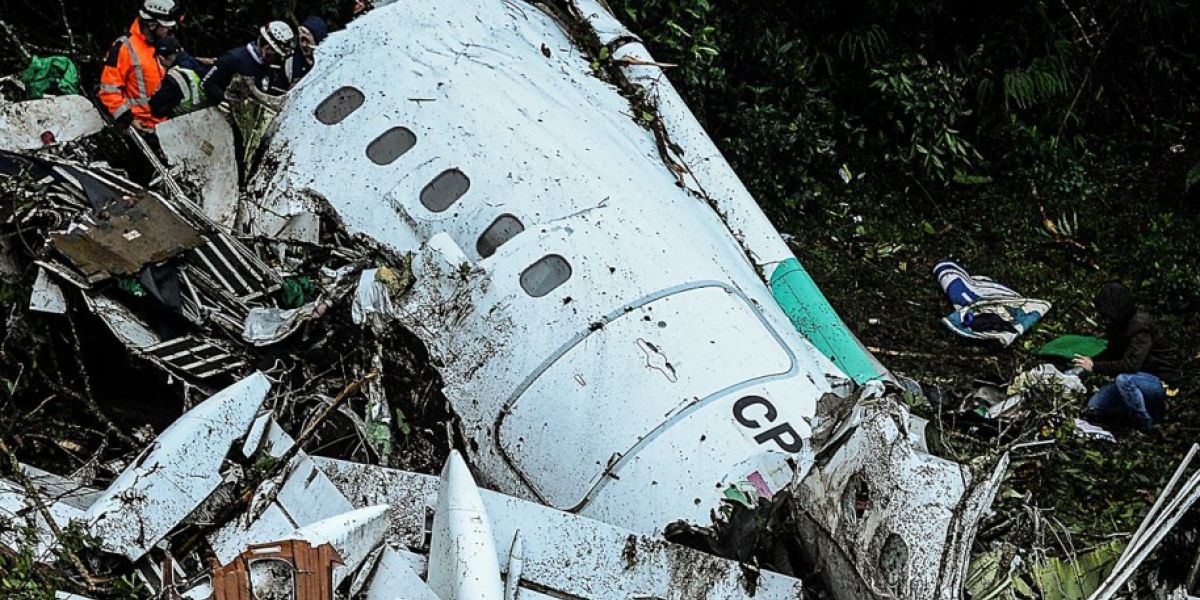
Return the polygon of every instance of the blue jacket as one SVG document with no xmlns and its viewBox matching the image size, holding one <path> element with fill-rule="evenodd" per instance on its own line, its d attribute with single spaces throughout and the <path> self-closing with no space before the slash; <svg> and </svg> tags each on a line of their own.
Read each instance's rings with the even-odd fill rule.
<svg viewBox="0 0 1200 600">
<path fill-rule="evenodd" d="M 253 42 L 244 46 L 231 50 L 222 55 L 204 77 L 202 84 L 208 101 L 212 103 L 218 103 L 224 100 L 226 91 L 235 75 L 241 75 L 249 77 L 254 80 L 256 86 L 262 86 L 263 80 L 271 80 L 273 68 L 263 61 Z"/>
</svg>

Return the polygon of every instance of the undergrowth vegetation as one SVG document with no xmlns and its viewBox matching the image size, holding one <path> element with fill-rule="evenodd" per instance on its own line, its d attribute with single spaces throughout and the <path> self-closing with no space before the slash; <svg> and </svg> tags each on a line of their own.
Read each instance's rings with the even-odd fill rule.
<svg viewBox="0 0 1200 600">
<path fill-rule="evenodd" d="M 980 379 L 1003 383 L 1036 361 L 1029 350 L 1061 333 L 1097 333 L 1091 295 L 1105 281 L 1122 280 L 1134 288 L 1141 304 L 1160 320 L 1180 349 L 1187 379 L 1161 440 L 1113 445 L 1077 438 L 1070 423 L 1082 404 L 1034 412 L 1043 437 L 1057 443 L 1035 463 L 1016 461 L 1000 505 L 1031 505 L 1051 514 L 1084 543 L 1134 527 L 1200 427 L 1194 364 L 1200 348 L 1194 314 L 1200 307 L 1200 127 L 1200 13 L 1193 3 L 1171 0 L 963 3 L 870 0 L 860 3 L 817 1 L 612 0 L 613 9 L 641 35 L 658 60 L 681 65 L 667 73 L 774 222 L 798 241 L 792 246 L 849 324 L 889 367 L 967 395 Z M 929 271 L 936 260 L 955 256 L 977 273 L 991 276 L 1030 296 L 1050 300 L 1055 306 L 1038 328 L 1007 349 L 966 345 L 937 322 L 950 309 Z M 989 450 L 995 440 L 968 436 L 948 441 L 964 457 Z M 1194 519 L 1174 540 L 1194 551 Z"/>
</svg>

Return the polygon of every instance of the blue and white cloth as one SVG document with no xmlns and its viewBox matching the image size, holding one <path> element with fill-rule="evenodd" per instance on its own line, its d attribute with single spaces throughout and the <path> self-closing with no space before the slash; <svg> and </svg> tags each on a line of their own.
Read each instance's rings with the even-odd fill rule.
<svg viewBox="0 0 1200 600">
<path fill-rule="evenodd" d="M 956 310 L 942 319 L 943 324 L 953 332 L 967 338 L 996 340 L 1006 346 L 1029 329 L 1049 311 L 1051 304 L 1042 300 L 1026 298 L 1010 288 L 985 277 L 971 275 L 960 265 L 952 261 L 943 261 L 935 266 L 933 272 L 940 285 Z"/>
</svg>

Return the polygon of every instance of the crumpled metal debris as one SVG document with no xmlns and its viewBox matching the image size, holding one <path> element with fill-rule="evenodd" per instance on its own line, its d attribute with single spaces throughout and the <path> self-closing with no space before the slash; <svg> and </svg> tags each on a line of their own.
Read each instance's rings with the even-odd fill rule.
<svg viewBox="0 0 1200 600">
<path fill-rule="evenodd" d="M 958 599 L 961 593 L 974 532 L 982 513 L 990 506 L 1008 462 L 1005 454 L 990 475 L 982 477 L 967 467 L 915 450 L 907 434 L 908 412 L 896 393 L 876 383 L 866 385 L 848 409 L 848 417 L 832 419 L 818 452 L 817 463 L 796 490 L 801 537 L 812 558 L 828 573 L 826 580 L 837 598 L 899 598 Z"/>
</svg>

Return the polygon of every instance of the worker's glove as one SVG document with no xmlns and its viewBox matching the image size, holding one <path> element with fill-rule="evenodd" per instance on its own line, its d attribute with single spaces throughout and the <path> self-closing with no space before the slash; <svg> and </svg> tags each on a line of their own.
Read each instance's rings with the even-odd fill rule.
<svg viewBox="0 0 1200 600">
<path fill-rule="evenodd" d="M 113 125 L 120 133 L 126 132 L 133 123 L 134 121 L 132 112 L 126 112 L 114 120 Z"/>
</svg>

